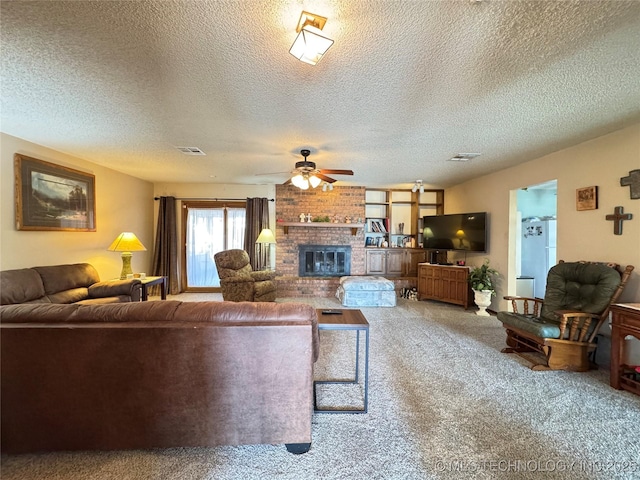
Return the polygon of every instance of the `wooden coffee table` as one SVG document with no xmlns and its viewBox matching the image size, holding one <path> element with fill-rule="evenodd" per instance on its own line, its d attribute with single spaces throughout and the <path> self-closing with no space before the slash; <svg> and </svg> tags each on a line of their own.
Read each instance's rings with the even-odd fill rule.
<svg viewBox="0 0 640 480">
<path fill-rule="evenodd" d="M 356 330 L 355 373 L 353 380 L 330 380 L 314 381 L 314 411 L 320 413 L 367 413 L 368 409 L 368 370 L 369 348 L 369 324 L 359 309 L 317 309 L 318 323 L 319 330 Z M 353 409 L 325 408 L 321 409 L 317 408 L 316 395 L 316 384 L 359 384 L 359 369 L 360 335 L 361 330 L 365 333 L 364 383 L 363 409 Z M 328 314 L 327 312 L 339 312 L 339 314 Z"/>
</svg>

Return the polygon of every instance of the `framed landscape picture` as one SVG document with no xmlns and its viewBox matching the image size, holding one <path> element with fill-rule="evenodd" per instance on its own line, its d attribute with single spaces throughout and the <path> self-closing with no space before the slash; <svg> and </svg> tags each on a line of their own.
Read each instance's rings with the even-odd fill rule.
<svg viewBox="0 0 640 480">
<path fill-rule="evenodd" d="M 15 178 L 16 222 L 18 230 L 96 231 L 95 198 L 95 176 L 90 174 L 54 164 L 19 154 L 15 154 L 14 159 Z"/>
<path fill-rule="evenodd" d="M 598 208 L 598 186 L 590 186 L 576 189 L 576 210 L 580 211 L 585 210 L 594 210 Z"/>
</svg>

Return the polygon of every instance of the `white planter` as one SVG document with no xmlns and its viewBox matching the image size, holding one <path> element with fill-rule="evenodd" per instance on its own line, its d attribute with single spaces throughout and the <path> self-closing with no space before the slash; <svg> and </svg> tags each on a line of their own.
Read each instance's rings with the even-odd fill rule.
<svg viewBox="0 0 640 480">
<path fill-rule="evenodd" d="M 491 316 L 486 310 L 487 307 L 490 306 L 492 293 L 490 290 L 484 290 L 480 291 L 478 290 L 474 290 L 474 300 L 479 309 L 476 313 L 476 315 L 483 316 Z"/>
</svg>

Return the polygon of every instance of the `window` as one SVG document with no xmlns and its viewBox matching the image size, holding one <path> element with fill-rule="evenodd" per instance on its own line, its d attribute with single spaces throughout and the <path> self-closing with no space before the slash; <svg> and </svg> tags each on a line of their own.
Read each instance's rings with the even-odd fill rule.
<svg viewBox="0 0 640 480">
<path fill-rule="evenodd" d="M 245 218 L 246 212 L 244 202 L 227 203 L 223 202 L 192 202 L 184 201 L 183 206 L 183 231 L 184 247 L 183 278 L 187 291 L 219 291 L 220 282 L 214 260 L 214 256 L 217 252 L 233 248 L 244 249 Z"/>
</svg>

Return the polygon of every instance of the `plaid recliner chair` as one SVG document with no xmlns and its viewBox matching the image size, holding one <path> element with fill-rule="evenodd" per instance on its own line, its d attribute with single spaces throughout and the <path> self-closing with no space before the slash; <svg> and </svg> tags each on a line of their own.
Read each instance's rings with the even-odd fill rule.
<svg viewBox="0 0 640 480">
<path fill-rule="evenodd" d="M 214 258 L 220 280 L 223 300 L 238 302 L 244 301 L 267 302 L 276 301 L 276 284 L 274 280 L 276 273 L 272 271 L 253 271 L 251 266 L 249 257 L 246 251 L 239 249 L 234 249 L 215 253 Z"/>
</svg>

